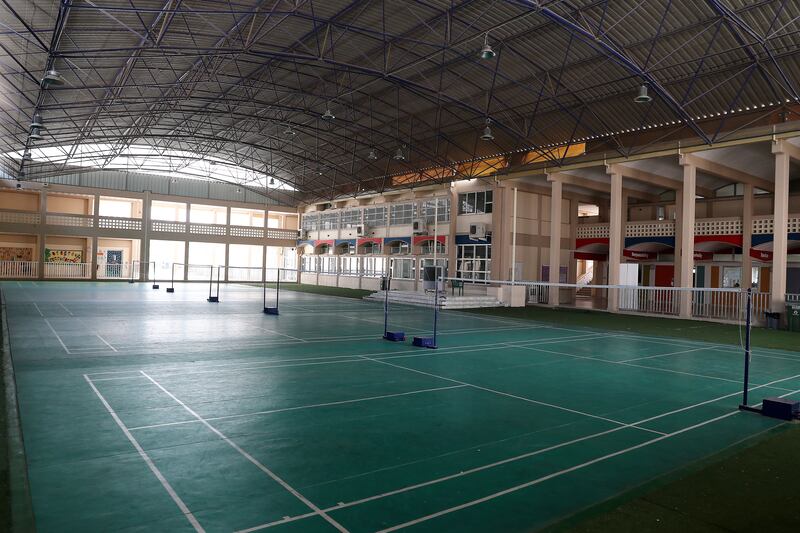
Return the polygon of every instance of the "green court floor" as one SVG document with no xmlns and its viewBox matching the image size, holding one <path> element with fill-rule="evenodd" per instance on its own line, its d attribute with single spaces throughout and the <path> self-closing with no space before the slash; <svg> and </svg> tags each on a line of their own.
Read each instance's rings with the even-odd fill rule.
<svg viewBox="0 0 800 533">
<path fill-rule="evenodd" d="M 259 287 L 223 286 L 218 304 L 206 303 L 207 287 L 179 284 L 174 295 L 151 289 L 148 284 L 7 282 L 0 285 L 5 293 L 35 517 L 39 531 L 460 531 L 528 531 L 544 527 L 608 498 L 782 426 L 781 422 L 736 410 L 741 397 L 742 354 L 736 337 L 727 344 L 712 344 L 554 325 L 454 311 L 440 314 L 438 351 L 382 341 L 382 304 L 305 293 L 281 292 L 281 316 L 264 315 Z M 751 372 L 752 404 L 766 396 L 800 397 L 800 353 L 756 348 Z M 390 328 L 418 335 L 431 331 L 431 310 L 396 305 Z"/>
</svg>

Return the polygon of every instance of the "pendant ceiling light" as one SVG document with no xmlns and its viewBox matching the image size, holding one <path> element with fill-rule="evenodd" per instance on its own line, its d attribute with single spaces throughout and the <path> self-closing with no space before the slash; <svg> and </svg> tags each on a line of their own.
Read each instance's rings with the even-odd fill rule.
<svg viewBox="0 0 800 533">
<path fill-rule="evenodd" d="M 490 141 L 494 140 L 494 135 L 493 137 L 492 131 L 490 127 L 490 119 L 486 118 L 486 125 L 480 138 L 484 141 Z"/>
<path fill-rule="evenodd" d="M 330 108 L 331 107 L 327 106 L 321 118 L 327 121 L 331 121 L 335 119 L 335 116 L 330 109 Z"/>
<path fill-rule="evenodd" d="M 41 81 L 41 85 L 44 87 L 51 86 L 51 85 L 55 86 L 64 85 L 64 79 L 56 69 L 51 69 L 46 72 Z"/>
<path fill-rule="evenodd" d="M 378 159 L 378 157 L 375 149 L 371 149 L 367 157 L 368 160 L 374 161 Z"/>
<path fill-rule="evenodd" d="M 638 95 L 634 98 L 634 102 L 639 103 L 648 103 L 652 101 L 652 97 L 648 93 L 648 87 L 646 84 L 642 84 L 639 88 Z"/>
<path fill-rule="evenodd" d="M 402 148 L 398 148 L 395 153 L 393 157 L 394 160 L 399 161 L 403 161 L 405 160 L 405 156 L 403 152 Z"/>
<path fill-rule="evenodd" d="M 496 54 L 489 43 L 489 34 L 486 32 L 484 44 L 481 50 L 480 57 L 485 60 L 494 58 Z"/>
<path fill-rule="evenodd" d="M 30 126 L 31 128 L 35 127 L 40 129 L 45 129 L 40 113 L 35 113 L 33 116 L 32 121 Z"/>
<path fill-rule="evenodd" d="M 32 127 L 29 135 L 29 139 L 34 141 L 38 140 L 42 140 L 43 138 L 38 127 Z"/>
</svg>

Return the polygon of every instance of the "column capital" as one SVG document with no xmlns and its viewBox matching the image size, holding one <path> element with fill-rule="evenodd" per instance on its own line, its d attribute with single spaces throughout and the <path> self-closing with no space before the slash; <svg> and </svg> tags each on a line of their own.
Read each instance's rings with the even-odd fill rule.
<svg viewBox="0 0 800 533">
<path fill-rule="evenodd" d="M 690 154 L 681 153 L 679 156 L 679 166 L 696 166 L 696 162 L 694 156 Z"/>
</svg>

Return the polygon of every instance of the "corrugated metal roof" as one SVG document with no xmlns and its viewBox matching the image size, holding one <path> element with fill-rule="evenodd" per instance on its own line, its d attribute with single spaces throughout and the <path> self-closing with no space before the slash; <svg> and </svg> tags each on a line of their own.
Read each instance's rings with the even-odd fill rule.
<svg viewBox="0 0 800 533">
<path fill-rule="evenodd" d="M 141 144 L 210 154 L 273 175 L 297 188 L 297 199 L 328 197 L 363 186 L 373 189 L 380 176 L 472 158 L 586 139 L 590 147 L 624 153 L 637 138 L 621 134 L 661 127 L 713 140 L 719 125 L 703 126 L 703 117 L 779 109 L 798 97 L 800 27 L 794 2 L 730 0 L 595 0 L 551 1 L 429 0 L 425 2 L 338 0 L 288 2 L 196 0 L 190 3 L 165 0 L 105 0 L 94 4 L 74 2 L 59 15 L 59 3 L 48 0 L 10 0 L 0 10 L 6 28 L 0 35 L 2 129 L 0 153 L 25 149 L 31 115 L 38 109 L 47 121 L 46 139 L 36 146 L 83 143 Z M 38 82 L 50 64 L 65 76 L 65 86 L 43 90 Z M 31 178 L 69 173 L 71 168 L 35 163 L 28 170 Z M 641 106 L 631 101 L 641 83 L 648 83 L 653 102 Z M 497 55 L 492 61 L 478 58 L 486 34 Z M 495 139 L 489 143 L 476 139 L 490 117 Z M 327 106 L 337 115 L 332 124 L 319 119 Z M 399 163 L 391 157 L 399 147 L 407 159 Z M 20 161 L 4 158 L 3 165 L 13 170 Z M 380 156 L 375 162 L 367 157 L 372 148 Z M 289 125 L 298 135 L 283 134 Z"/>
</svg>

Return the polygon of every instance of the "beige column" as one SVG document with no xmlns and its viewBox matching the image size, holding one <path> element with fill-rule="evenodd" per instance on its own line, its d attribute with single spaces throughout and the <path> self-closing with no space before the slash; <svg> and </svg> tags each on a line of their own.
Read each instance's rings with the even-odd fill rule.
<svg viewBox="0 0 800 533">
<path fill-rule="evenodd" d="M 681 193 L 682 201 L 680 265 L 680 286 L 684 288 L 692 288 L 693 284 L 694 252 L 694 236 L 696 193 L 696 166 L 689 161 L 685 156 L 681 156 L 680 163 L 683 169 L 683 185 Z M 691 318 L 691 292 L 684 292 L 680 299 L 680 317 Z"/>
<path fill-rule="evenodd" d="M 561 231 L 562 209 L 562 183 L 556 180 L 550 182 L 551 188 L 550 219 L 549 271 L 549 282 L 552 284 L 560 282 Z M 550 286 L 548 304 L 555 306 L 559 305 L 559 288 Z"/>
<path fill-rule="evenodd" d="M 96 232 L 91 239 L 91 248 L 92 250 L 90 263 L 91 273 L 91 279 L 96 281 L 98 274 L 98 264 L 97 255 L 99 246 L 98 243 L 98 238 Z M 100 195 L 94 195 L 93 200 L 93 225 L 95 229 L 95 232 L 99 229 L 99 207 Z"/>
<path fill-rule="evenodd" d="M 186 240 L 185 240 L 184 263 L 184 275 L 183 277 L 184 281 L 188 281 L 189 262 L 190 228 L 190 219 L 191 203 L 186 203 L 185 228 Z"/>
<path fill-rule="evenodd" d="M 38 248 L 39 252 L 38 257 L 38 279 L 44 279 L 45 254 L 46 244 L 46 229 L 47 207 L 47 193 L 42 189 L 39 194 L 39 211 L 40 221 L 38 229 Z"/>
<path fill-rule="evenodd" d="M 456 234 L 457 230 L 458 196 L 455 188 L 450 187 L 448 194 L 450 199 L 450 216 L 448 240 L 446 242 L 446 248 L 448 260 L 448 276 L 452 277 L 456 277 L 457 255 Z M 493 231 L 493 249 L 498 250 L 494 242 L 496 232 Z M 494 273 L 492 272 L 492 278 Z"/>
<path fill-rule="evenodd" d="M 682 239 L 683 217 L 683 198 L 682 194 L 683 188 L 681 187 L 675 191 L 675 219 L 674 240 L 673 277 L 673 287 L 681 287 L 681 277 L 680 273 L 681 267 L 680 263 L 681 259 Z"/>
<path fill-rule="evenodd" d="M 743 205 L 742 228 L 742 257 L 741 266 L 742 270 L 741 277 L 741 287 L 749 289 L 752 285 L 752 258 L 750 255 L 752 235 L 753 217 L 753 192 L 754 188 L 752 184 L 744 184 Z M 710 206 L 714 202 L 709 202 Z"/>
<path fill-rule="evenodd" d="M 142 226 L 143 230 L 140 245 L 140 281 L 146 281 L 149 273 L 149 239 L 151 222 L 150 218 L 151 204 L 151 191 L 144 191 L 142 213 Z"/>
<path fill-rule="evenodd" d="M 623 177 L 621 173 L 612 167 L 608 167 L 607 171 L 611 177 L 609 221 L 609 245 L 608 268 L 608 285 L 619 285 L 621 264 L 623 227 L 622 218 L 622 206 L 623 200 L 622 195 Z M 608 310 L 612 312 L 619 311 L 619 290 L 611 289 L 608 295 Z"/>
<path fill-rule="evenodd" d="M 772 151 L 775 157 L 775 177 L 773 223 L 773 259 L 772 266 L 770 307 L 772 312 L 784 312 L 786 287 L 788 232 L 788 202 L 790 155 L 784 150 L 783 141 L 773 142 Z"/>
</svg>

